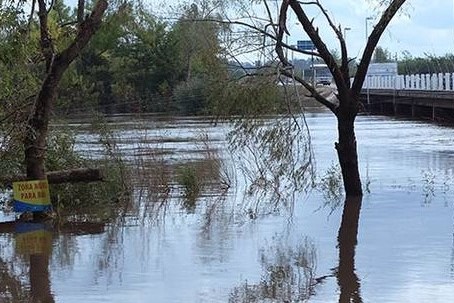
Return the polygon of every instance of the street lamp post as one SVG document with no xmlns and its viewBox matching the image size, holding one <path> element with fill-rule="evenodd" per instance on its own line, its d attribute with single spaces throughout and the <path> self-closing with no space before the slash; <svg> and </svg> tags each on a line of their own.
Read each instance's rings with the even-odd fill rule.
<svg viewBox="0 0 454 303">
<path fill-rule="evenodd" d="M 369 20 L 373 20 L 373 18 L 371 17 L 366 17 L 365 20 L 365 37 L 367 41 L 368 39 L 368 22 Z"/>
<path fill-rule="evenodd" d="M 370 105 L 370 82 L 369 84 L 370 79 L 368 75 L 366 73 L 366 79 L 367 97 L 367 104 Z M 373 20 L 373 18 L 371 17 L 366 17 L 365 20 L 365 35 L 366 43 L 367 45 L 368 37 L 368 21 Z"/>
<path fill-rule="evenodd" d="M 351 28 L 349 27 L 345 27 L 344 30 L 344 39 L 346 42 L 347 38 L 347 31 L 351 30 Z"/>
</svg>

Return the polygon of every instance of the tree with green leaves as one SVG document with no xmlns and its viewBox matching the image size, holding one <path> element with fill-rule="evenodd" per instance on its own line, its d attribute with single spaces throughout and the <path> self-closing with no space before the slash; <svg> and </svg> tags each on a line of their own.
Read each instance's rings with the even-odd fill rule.
<svg viewBox="0 0 454 303">
<path fill-rule="evenodd" d="M 202 3 L 194 3 L 182 6 L 182 14 L 172 28 L 172 34 L 176 39 L 177 57 L 179 62 L 182 67 L 182 73 L 184 80 L 176 87 L 174 96 L 176 104 L 181 111 L 186 114 L 199 114 L 207 111 L 209 95 L 217 86 L 219 82 L 224 83 L 227 81 L 226 75 L 227 67 L 221 56 L 223 50 L 220 44 L 220 36 L 223 30 L 219 23 L 214 21 L 221 19 L 214 8 L 208 3 L 202 1 Z"/>
<path fill-rule="evenodd" d="M 45 168 L 45 155 L 46 145 L 50 115 L 57 96 L 58 87 L 64 73 L 72 62 L 79 56 L 81 51 L 88 43 L 100 26 L 102 22 L 103 15 L 107 8 L 108 4 L 107 0 L 100 0 L 96 1 L 92 9 L 91 13 L 81 20 L 77 20 L 75 33 L 69 45 L 61 50 L 57 49 L 53 38 L 50 34 L 49 25 L 49 13 L 53 7 L 49 7 L 45 0 L 37 0 L 40 38 L 39 43 L 41 51 L 41 55 L 44 62 L 44 79 L 35 99 L 27 125 L 24 141 L 25 154 L 26 174 L 29 179 L 46 179 Z M 79 10 L 83 10 L 85 1 L 79 1 Z"/>
<path fill-rule="evenodd" d="M 402 56 L 398 59 L 398 70 L 399 74 L 421 74 L 444 73 L 450 73 L 454 72 L 454 54 L 447 54 L 442 56 L 438 56 L 427 54 L 423 57 L 414 57 L 408 52 L 403 52 Z"/>
<path fill-rule="evenodd" d="M 85 1 L 79 1 L 78 11 L 84 10 L 83 18 L 71 20 L 67 8 L 59 1 L 36 0 L 29 5 L 25 5 L 25 1 L 8 1 L 1 4 L 0 33 L 5 36 L 0 45 L 5 51 L 1 56 L 0 66 L 5 72 L 5 77 L 2 77 L 3 87 L 1 98 L 6 101 L 2 105 L 3 122 L 10 120 L 11 130 L 17 129 L 21 132 L 15 136 L 6 133 L 5 138 L 19 138 L 22 142 L 26 174 L 28 179 L 46 179 L 45 164 L 49 122 L 58 94 L 58 89 L 64 74 L 72 63 L 80 54 L 102 23 L 104 14 L 108 6 L 108 0 L 98 0 L 85 7 Z M 17 119 L 11 119 L 11 113 L 17 115 Z M 10 107 L 16 110 L 11 112 Z"/>
<path fill-rule="evenodd" d="M 385 48 L 380 47 L 382 46 L 377 46 L 374 52 L 373 59 L 372 57 L 372 62 L 377 63 L 383 63 L 392 62 L 393 60 L 391 53 Z"/>
</svg>

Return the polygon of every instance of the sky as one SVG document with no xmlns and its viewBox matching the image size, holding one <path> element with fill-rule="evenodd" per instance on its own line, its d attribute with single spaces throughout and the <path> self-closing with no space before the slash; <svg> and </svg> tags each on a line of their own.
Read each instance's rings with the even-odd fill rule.
<svg viewBox="0 0 454 303">
<path fill-rule="evenodd" d="M 407 0 L 399 13 L 394 18 L 380 40 L 379 45 L 387 50 L 394 56 L 401 57 L 403 52 L 408 51 L 413 57 L 423 57 L 427 55 L 441 56 L 450 53 L 454 53 L 454 0 Z M 360 58 L 366 42 L 366 21 L 369 35 L 380 15 L 381 11 L 377 9 L 377 0 L 320 0 L 332 20 L 343 29 L 350 28 L 346 33 L 349 56 Z M 321 36 L 330 49 L 339 49 L 338 42 L 330 28 L 324 23 L 324 19 L 319 10 L 309 9 L 308 15 L 314 17 L 314 23 L 318 25 Z M 308 36 L 303 32 L 301 26 L 297 22 L 296 15 L 289 17 L 287 25 L 291 33 L 288 39 L 289 44 L 296 45 L 297 40 L 307 40 Z M 159 10 L 163 8 L 161 0 L 147 0 L 152 10 Z M 183 1 L 167 0 L 166 3 L 180 3 Z M 269 0 L 268 3 L 282 3 L 278 0 Z M 277 17 L 277 9 L 272 11 Z M 255 15 L 260 14 L 260 10 L 256 10 Z M 297 57 L 304 57 L 304 55 L 294 55 Z"/>
<path fill-rule="evenodd" d="M 394 56 L 401 56 L 405 50 L 415 57 L 430 55 L 442 56 L 448 53 L 454 53 L 454 0 L 407 0 L 401 11 L 392 21 L 380 40 L 379 45 L 389 51 Z M 378 0 L 320 0 L 333 20 L 343 28 L 350 28 L 346 33 L 349 57 L 360 57 L 366 41 L 366 21 L 369 34 L 380 16 L 375 4 Z M 339 49 L 337 41 L 328 27 L 323 22 L 323 16 L 313 9 L 309 15 L 315 17 L 314 23 L 318 24 L 321 35 L 330 49 Z M 297 23 L 296 16 L 289 16 L 288 27 L 291 33 L 288 39 L 289 43 L 295 45 L 298 40 L 307 40 L 308 38 Z M 178 0 L 143 0 L 148 3 L 152 11 L 156 11 L 158 15 L 162 15 L 167 5 L 177 5 L 183 2 Z M 64 0 L 68 3 L 76 3 L 76 0 Z M 280 3 L 281 1 L 270 0 L 269 3 Z M 369 16 L 373 19 L 365 21 Z M 171 15 L 168 11 L 169 17 L 176 17 Z"/>
<path fill-rule="evenodd" d="M 378 45 L 390 51 L 393 56 L 401 56 L 405 50 L 415 57 L 429 55 L 444 55 L 448 53 L 454 53 L 454 0 L 407 0 L 400 13 L 395 16 L 381 38 Z M 350 57 L 360 57 L 366 42 L 366 21 L 369 35 L 380 16 L 371 1 L 359 0 L 321 0 L 327 10 L 328 15 L 343 29 L 350 28 L 350 30 L 345 31 L 347 44 Z M 322 23 L 323 19 L 322 15 L 315 13 L 314 23 L 320 24 L 319 31 L 330 49 L 335 48 L 339 49 L 337 41 L 332 34 L 332 30 Z M 296 24 L 296 17 L 293 17 L 294 22 L 291 26 L 291 35 L 288 40 L 293 44 L 298 40 L 308 39 L 304 32 L 301 32 L 300 25 Z M 369 16 L 373 20 L 366 20 Z"/>
</svg>

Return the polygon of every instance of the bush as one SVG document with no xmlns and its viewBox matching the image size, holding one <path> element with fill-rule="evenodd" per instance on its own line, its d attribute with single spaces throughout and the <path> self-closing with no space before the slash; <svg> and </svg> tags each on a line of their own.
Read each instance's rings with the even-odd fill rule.
<svg viewBox="0 0 454 303">
<path fill-rule="evenodd" d="M 203 79 L 199 78 L 194 78 L 188 82 L 182 83 L 175 88 L 173 92 L 175 102 L 180 114 L 187 115 L 191 115 L 202 114 L 205 109 L 206 105 L 206 99 L 205 89 L 206 83 Z"/>
<path fill-rule="evenodd" d="M 54 185 L 50 188 L 51 200 L 57 212 L 63 215 L 70 214 L 93 214 L 96 218 L 105 219 L 110 218 L 116 213 L 116 209 L 120 204 L 129 202 L 130 185 L 126 182 L 128 171 L 119 154 L 114 139 L 110 133 L 110 130 L 102 123 L 94 124 L 95 131 L 99 133 L 101 138 L 100 142 L 105 148 L 104 157 L 99 159 L 89 159 L 85 158 L 75 150 L 75 134 L 69 130 L 59 130 L 51 133 L 48 143 L 48 152 L 46 162 L 47 170 L 62 170 L 83 167 L 96 167 L 102 170 L 105 178 L 104 182 L 78 183 L 69 183 Z"/>
<path fill-rule="evenodd" d="M 199 181 L 199 177 L 197 173 L 196 168 L 193 166 L 188 165 L 180 168 L 177 175 L 177 179 L 178 183 L 182 186 L 184 193 L 184 199 L 185 197 L 184 206 L 187 208 L 193 210 L 196 205 L 196 201 L 200 194 L 201 188 L 201 184 Z"/>
</svg>

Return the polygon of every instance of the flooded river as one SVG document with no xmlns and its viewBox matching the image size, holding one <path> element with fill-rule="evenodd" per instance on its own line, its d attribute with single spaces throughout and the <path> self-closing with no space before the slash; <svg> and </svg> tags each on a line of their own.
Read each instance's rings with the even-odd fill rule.
<svg viewBox="0 0 454 303">
<path fill-rule="evenodd" d="M 344 209 L 335 199 L 342 199 L 317 188 L 293 196 L 292 206 L 270 212 L 252 213 L 244 203 L 243 178 L 231 168 L 226 170 L 231 182 L 229 192 L 223 196 L 217 190 L 207 191 L 190 209 L 181 203 L 184 194 L 172 188 L 167 206 L 157 207 L 151 202 L 108 224 L 98 223 L 62 226 L 59 231 L 28 225 L 3 227 L 0 234 L 0 302 L 294 302 L 454 302 L 454 220 L 453 213 L 454 191 L 454 129 L 427 123 L 397 120 L 388 117 L 360 116 L 356 125 L 361 171 L 365 193 L 363 201 L 349 201 L 352 207 Z M 211 150 L 224 158 L 224 165 L 234 158 L 227 151 L 225 140 L 227 125 L 214 126 L 201 119 L 167 119 L 145 118 L 119 118 L 111 123 L 114 131 L 121 140 L 119 147 L 132 166 L 145 155 L 172 167 L 206 158 L 200 148 L 202 133 Z M 315 184 L 326 180 L 335 169 L 337 158 L 334 148 L 336 133 L 335 119 L 329 113 L 315 113 L 307 115 L 315 161 Z M 87 155 L 96 156 L 101 151 L 95 135 L 84 129 L 78 135 L 78 148 Z M 147 195 L 159 203 L 159 197 L 137 186 L 134 197 L 138 200 Z M 144 151 L 154 150 L 151 156 Z M 157 171 L 151 171 L 150 180 Z"/>
</svg>

